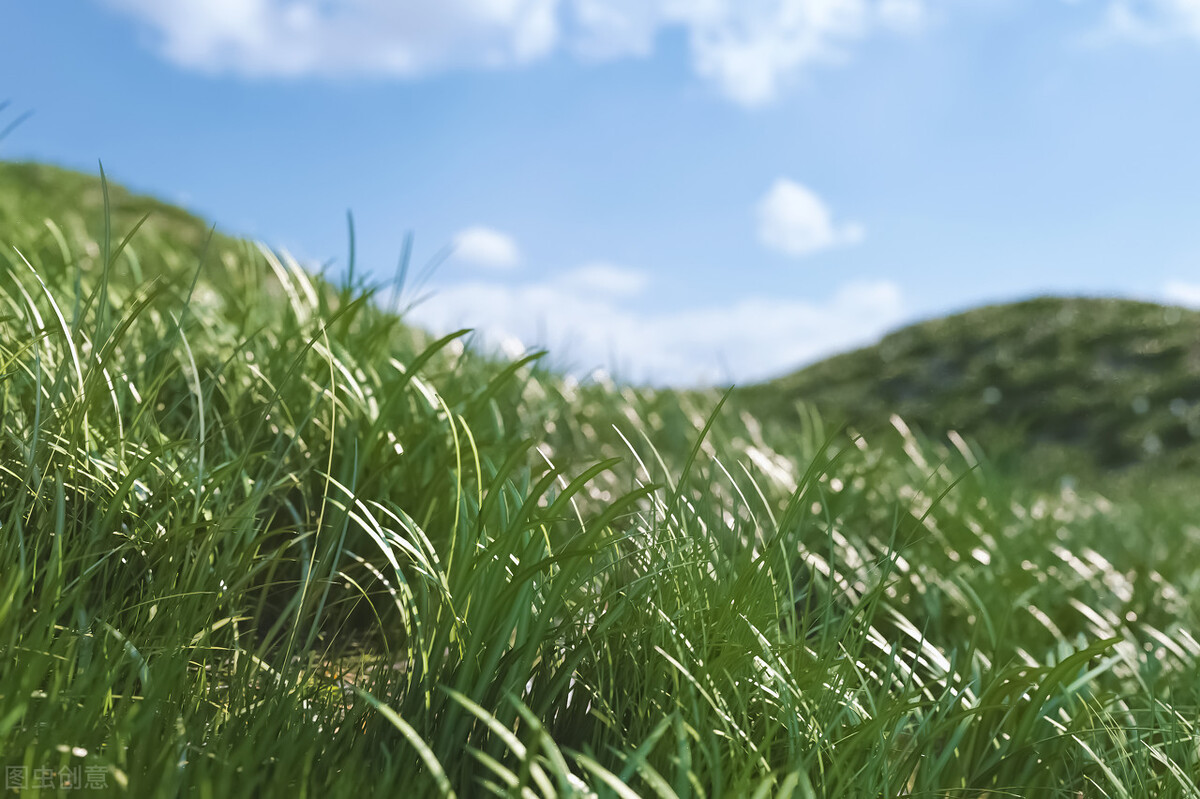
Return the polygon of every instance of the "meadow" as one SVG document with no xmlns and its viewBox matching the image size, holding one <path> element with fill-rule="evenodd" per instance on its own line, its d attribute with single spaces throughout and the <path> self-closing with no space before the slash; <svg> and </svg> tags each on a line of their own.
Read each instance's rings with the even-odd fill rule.
<svg viewBox="0 0 1200 799">
<path fill-rule="evenodd" d="M 83 176 L 39 166 L 0 164 L 0 559 L 0 760 L 19 795 L 262 797 L 423 796 L 873 797 L 1198 797 L 1200 768 L 1200 518 L 1187 492 L 1107 491 L 1104 485 L 1027 480 L 961 434 L 922 436 L 897 415 L 864 430 L 828 422 L 800 396 L 786 398 L 789 415 L 764 413 L 761 400 L 739 392 L 653 390 L 562 376 L 535 354 L 512 362 L 479 349 L 466 331 L 436 339 L 404 324 L 406 260 L 391 283 L 314 276 L 285 255 L 213 233 L 195 219 Z"/>
</svg>

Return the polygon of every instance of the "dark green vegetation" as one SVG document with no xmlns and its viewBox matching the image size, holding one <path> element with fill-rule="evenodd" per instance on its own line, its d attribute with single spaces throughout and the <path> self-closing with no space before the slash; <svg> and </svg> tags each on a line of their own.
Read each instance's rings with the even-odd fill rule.
<svg viewBox="0 0 1200 799">
<path fill-rule="evenodd" d="M 1200 312 L 1128 300 L 1039 298 L 1015 304 L 986 307 L 904 328 L 885 337 L 879 344 L 835 357 L 743 393 L 748 406 L 759 414 L 787 419 L 795 401 L 809 402 L 829 417 L 861 429 L 878 429 L 894 413 L 933 437 L 954 430 L 983 444 L 991 457 L 1029 476 L 1030 464 L 1039 464 L 1040 478 L 1068 469 L 1094 476 L 1137 467 L 1136 472 L 1166 473 L 1200 467 Z"/>
<path fill-rule="evenodd" d="M 221 238 L 205 249 L 201 226 L 170 210 L 120 246 L 139 218 L 134 198 L 111 201 L 109 233 L 95 183 L 42 168 L 0 167 L 0 727 L 0 758 L 34 778 L 78 765 L 114 794 L 132 796 L 594 795 L 611 796 L 1200 796 L 1200 664 L 1197 518 L 1180 503 L 1114 503 L 1095 493 L 1021 486 L 984 464 L 968 445 L 944 446 L 888 426 L 846 443 L 811 413 L 796 424 L 759 420 L 710 393 L 656 392 L 566 381 L 531 362 L 508 363 L 475 354 L 455 336 L 432 342 L 351 288 L 330 284 L 269 253 Z M 56 209 L 21 174 L 64 180 Z"/>
</svg>

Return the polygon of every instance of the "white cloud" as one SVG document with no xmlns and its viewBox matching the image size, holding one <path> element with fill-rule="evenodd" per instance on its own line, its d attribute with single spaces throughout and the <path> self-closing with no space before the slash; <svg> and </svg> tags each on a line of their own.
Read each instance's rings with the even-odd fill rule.
<svg viewBox="0 0 1200 799">
<path fill-rule="evenodd" d="M 548 55 L 559 43 L 558 0 L 439 0 L 435 2 L 395 2 L 391 0 L 344 0 L 340 2 L 305 0 L 101 0 L 147 23 L 158 37 L 157 46 L 167 58 L 183 66 L 210 71 L 252 75 L 377 74 L 410 77 L 449 67 L 493 67 L 520 64 Z"/>
<path fill-rule="evenodd" d="M 688 20 L 694 67 L 700 75 L 714 81 L 723 92 L 734 100 L 747 105 L 758 105 L 777 96 L 781 83 L 811 64 L 836 60 L 845 44 L 862 37 L 868 26 L 868 4 L 863 0 L 784 0 L 761 2 L 738 0 L 721 4 L 719 13 L 710 13 L 700 4 L 692 4 Z"/>
<path fill-rule="evenodd" d="M 659 385 L 688 385 L 751 381 L 772 377 L 824 356 L 871 341 L 904 319 L 904 304 L 897 285 L 885 281 L 848 283 L 820 302 L 753 295 L 726 305 L 671 312 L 636 313 L 621 305 L 617 299 L 562 280 L 511 286 L 492 282 L 472 282 L 442 287 L 433 297 L 410 312 L 409 319 L 438 333 L 473 326 L 492 347 L 517 340 L 531 347 L 549 346 L 553 363 L 567 363 L 579 374 L 606 367 L 622 379 Z"/>
<path fill-rule="evenodd" d="M 516 266 L 520 260 L 520 252 L 513 238 L 505 233 L 482 226 L 474 226 L 459 232 L 453 239 L 453 257 L 462 262 L 477 266 L 498 269 L 508 269 Z"/>
<path fill-rule="evenodd" d="M 592 292 L 609 297 L 632 297 L 641 294 L 649 283 L 649 277 L 643 272 L 604 262 L 592 262 L 565 274 L 559 281 L 564 288 L 582 292 Z"/>
<path fill-rule="evenodd" d="M 776 180 L 757 206 L 759 240 L 769 248 L 797 258 L 826 249 L 858 243 L 866 235 L 863 226 L 857 223 L 835 223 L 832 214 L 821 198 L 809 189 L 791 180 L 781 178 Z"/>
<path fill-rule="evenodd" d="M 1200 283 L 1187 283 L 1182 281 L 1174 280 L 1166 283 L 1163 289 L 1164 298 L 1171 303 L 1191 307 L 1200 308 Z"/>
<path fill-rule="evenodd" d="M 924 19 L 926 0 L 439 0 L 435 2 L 397 2 L 390 0 L 189 0 L 99 0 L 145 23 L 156 36 L 155 46 L 172 61 L 188 68 L 260 76 L 282 76 L 359 74 L 413 77 L 448 68 L 500 68 L 529 63 L 564 48 L 584 57 L 614 58 L 649 54 L 660 30 L 682 29 L 689 40 L 693 69 L 733 100 L 751 106 L 769 101 L 809 66 L 843 60 L 849 48 L 877 30 L 912 30 Z"/>
</svg>

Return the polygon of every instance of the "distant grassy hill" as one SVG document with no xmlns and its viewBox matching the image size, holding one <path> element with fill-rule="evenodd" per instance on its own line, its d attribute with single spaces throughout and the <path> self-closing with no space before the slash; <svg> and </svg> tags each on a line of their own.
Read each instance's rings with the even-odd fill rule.
<svg viewBox="0 0 1200 799">
<path fill-rule="evenodd" d="M 989 306 L 907 327 L 888 335 L 877 345 L 839 355 L 774 381 L 747 388 L 739 395 L 751 410 L 779 421 L 794 415 L 796 402 L 811 403 L 828 418 L 867 431 L 885 424 L 892 412 L 932 437 L 953 429 L 980 442 L 989 453 L 1027 469 L 1032 452 L 1051 464 L 1105 470 L 1143 464 L 1175 468 L 1200 464 L 1200 311 L 1125 300 L 1045 297 L 1012 304 Z"/>
</svg>

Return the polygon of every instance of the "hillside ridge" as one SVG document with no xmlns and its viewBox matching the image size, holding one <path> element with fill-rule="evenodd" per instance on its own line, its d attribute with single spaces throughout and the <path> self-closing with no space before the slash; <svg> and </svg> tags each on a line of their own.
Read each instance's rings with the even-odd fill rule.
<svg viewBox="0 0 1200 799">
<path fill-rule="evenodd" d="M 879 427 L 894 413 L 933 437 L 954 429 L 999 452 L 1074 451 L 1102 470 L 1147 463 L 1176 467 L 1197 464 L 1200 453 L 1200 311 L 1136 300 L 1077 297 L 1040 297 L 1013 303 L 989 305 L 908 326 L 885 336 L 878 344 L 837 355 L 777 379 L 741 390 L 740 397 L 754 411 L 775 418 L 786 418 L 798 402 L 810 403 L 830 418 L 859 428 Z"/>
</svg>

